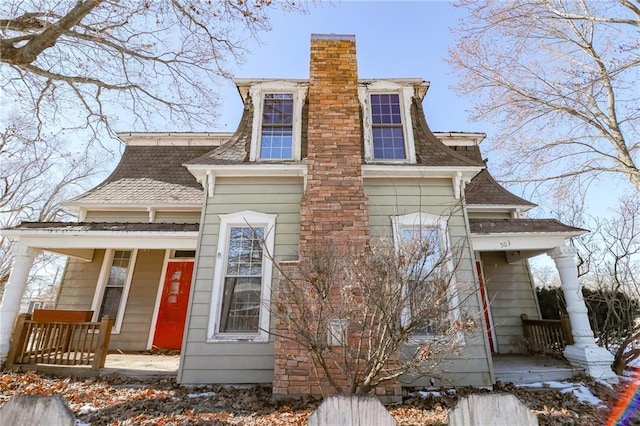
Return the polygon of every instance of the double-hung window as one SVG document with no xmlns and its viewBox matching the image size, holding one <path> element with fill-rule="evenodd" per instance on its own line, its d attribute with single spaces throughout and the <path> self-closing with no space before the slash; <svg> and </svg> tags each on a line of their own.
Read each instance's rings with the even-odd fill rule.
<svg viewBox="0 0 640 426">
<path fill-rule="evenodd" d="M 114 318 L 114 324 L 113 333 L 119 333 L 122 323 L 129 289 L 131 282 L 137 251 L 135 250 L 106 250 L 105 256 L 98 284 L 91 309 L 97 312 L 96 320 L 100 320 L 103 316 L 110 316 Z"/>
<path fill-rule="evenodd" d="M 225 271 L 219 331 L 223 333 L 235 332 L 242 333 L 248 332 L 257 333 L 259 329 L 259 318 L 260 314 L 263 253 L 263 239 L 265 235 L 265 227 L 232 226 L 229 231 L 228 252 Z"/>
<path fill-rule="evenodd" d="M 249 211 L 245 211 L 221 216 L 217 258 L 214 270 L 214 283 L 212 295 L 212 309 L 209 324 L 208 340 L 236 340 L 267 341 L 269 324 L 268 305 L 272 272 L 270 257 L 273 253 L 276 215 L 272 215 Z"/>
<path fill-rule="evenodd" d="M 373 158 L 375 160 L 406 160 L 406 156 L 402 114 L 399 94 L 395 93 L 388 93 L 384 94 L 370 94 Z"/>
<path fill-rule="evenodd" d="M 365 161 L 371 163 L 380 162 L 403 163 L 411 164 L 416 163 L 416 156 L 411 112 L 415 94 L 414 82 L 399 82 L 386 80 L 360 82 L 358 89 L 358 95 L 363 117 L 364 155 Z"/>
<path fill-rule="evenodd" d="M 262 117 L 260 159 L 283 160 L 288 160 L 293 158 L 293 131 L 294 99 L 292 93 L 268 93 L 264 95 Z"/>
<path fill-rule="evenodd" d="M 307 82 L 278 80 L 276 81 L 252 82 L 247 94 L 255 108 L 253 114 L 251 141 L 249 160 L 253 161 L 296 161 L 301 159 L 302 115 L 307 89 Z"/>
<path fill-rule="evenodd" d="M 446 220 L 439 216 L 421 212 L 392 217 L 395 245 L 401 256 L 407 260 L 406 278 L 404 282 L 405 307 L 400 321 L 406 325 L 411 322 L 413 324 L 414 338 L 420 339 L 439 334 L 441 327 L 458 316 L 455 283 L 448 239 Z"/>
</svg>

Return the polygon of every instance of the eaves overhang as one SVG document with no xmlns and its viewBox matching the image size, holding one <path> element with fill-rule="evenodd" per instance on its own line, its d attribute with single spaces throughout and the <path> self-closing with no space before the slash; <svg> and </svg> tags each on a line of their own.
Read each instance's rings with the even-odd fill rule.
<svg viewBox="0 0 640 426">
<path fill-rule="evenodd" d="M 481 166 L 461 166 L 449 167 L 445 166 L 441 167 L 437 166 L 420 166 L 404 164 L 400 165 L 378 164 L 366 164 L 362 166 L 362 172 L 363 178 L 414 178 L 418 177 L 433 178 L 449 178 L 460 177 L 466 182 L 470 181 L 475 175 L 484 168 Z"/>
<path fill-rule="evenodd" d="M 525 212 L 537 206 L 528 204 L 527 205 L 523 204 L 522 205 L 516 204 L 467 204 L 467 210 L 470 212 L 505 212 L 520 211 Z"/>
<path fill-rule="evenodd" d="M 65 207 L 73 209 L 97 210 L 102 211 L 147 211 L 151 209 L 155 210 L 159 212 L 163 211 L 172 212 L 183 212 L 200 211 L 202 207 L 201 203 L 124 203 L 114 203 L 106 201 L 103 203 L 85 203 L 77 201 L 68 201 L 61 204 Z"/>
<path fill-rule="evenodd" d="M 276 164 L 263 162 L 256 162 L 233 165 L 215 165 L 183 164 L 189 171 L 206 190 L 209 197 L 213 197 L 215 191 L 216 179 L 220 177 L 298 177 L 306 180 L 307 170 L 307 166 L 305 162 L 300 163 L 284 164 L 280 163 Z"/>
</svg>

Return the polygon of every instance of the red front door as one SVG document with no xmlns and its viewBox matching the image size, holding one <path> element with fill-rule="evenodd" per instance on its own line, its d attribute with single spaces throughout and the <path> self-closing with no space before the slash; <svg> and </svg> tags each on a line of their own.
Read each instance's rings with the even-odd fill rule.
<svg viewBox="0 0 640 426">
<path fill-rule="evenodd" d="M 182 341 L 189 297 L 194 262 L 190 261 L 172 261 L 167 264 L 166 274 L 158 314 L 153 343 L 153 348 L 176 350 L 180 350 Z"/>
</svg>

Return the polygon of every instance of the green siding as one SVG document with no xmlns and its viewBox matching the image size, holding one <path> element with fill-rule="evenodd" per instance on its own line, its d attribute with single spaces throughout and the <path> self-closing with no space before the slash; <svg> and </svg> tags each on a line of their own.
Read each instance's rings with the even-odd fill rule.
<svg viewBox="0 0 640 426">
<path fill-rule="evenodd" d="M 146 211 L 120 211 L 94 210 L 87 212 L 85 221 L 96 222 L 140 222 L 145 223 L 149 221 L 149 213 Z M 160 211 L 156 213 L 154 223 L 198 223 L 201 215 L 200 211 L 186 212 Z"/>
<path fill-rule="evenodd" d="M 218 215 L 250 210 L 271 214 L 277 213 L 275 254 L 277 259 L 295 259 L 297 255 L 300 200 L 303 189 L 302 179 L 288 178 L 267 178 L 258 180 L 251 178 L 217 178 L 214 197 L 208 200 L 203 222 L 188 322 L 187 333 L 178 380 L 186 384 L 211 383 L 271 383 L 273 374 L 273 343 L 229 342 L 207 343 L 206 336 L 209 319 L 214 266 L 216 261 L 219 221 Z M 421 211 L 447 217 L 452 244 L 465 243 L 467 233 L 464 217 L 459 202 L 454 199 L 451 179 L 366 179 L 365 192 L 369 198 L 370 222 L 372 237 L 392 236 L 391 216 Z M 445 364 L 439 374 L 446 381 L 472 385 L 491 385 L 490 368 L 486 343 L 479 328 L 476 333 L 465 336 L 466 347 L 460 356 L 455 356 Z M 468 245 L 463 252 L 464 259 L 457 275 L 461 298 L 465 297 L 464 309 L 474 316 L 480 316 L 479 300 L 475 286 L 475 272 Z M 428 385 L 428 379 L 411 382 L 410 386 Z"/>
<path fill-rule="evenodd" d="M 525 313 L 531 318 L 539 318 L 539 311 L 532 284 L 527 260 L 522 260 L 512 264 L 507 263 L 505 252 L 482 252 L 481 256 L 486 285 L 499 353 L 527 353 L 524 344 L 524 337 L 520 315 Z"/>
<path fill-rule="evenodd" d="M 125 351 L 139 351 L 147 349 L 147 343 L 152 318 L 166 250 L 138 250 L 137 257 L 124 314 L 122 326 L 119 334 L 115 334 L 111 336 L 110 348 Z"/>
<path fill-rule="evenodd" d="M 201 229 L 201 239 L 198 252 L 186 337 L 178 378 L 181 383 L 191 384 L 204 383 L 272 383 L 274 361 L 273 350 L 273 338 L 267 343 L 239 342 L 224 342 L 210 343 L 206 341 L 206 337 L 211 307 L 211 296 L 214 268 L 216 260 L 219 226 L 219 215 L 248 210 L 269 214 L 277 214 L 276 222 L 274 255 L 277 260 L 297 259 L 300 201 L 303 189 L 303 182 L 301 178 L 217 178 L 214 197 L 208 199 Z M 273 281 L 277 280 L 277 274 L 274 270 Z"/>
<path fill-rule="evenodd" d="M 448 220 L 451 243 L 453 247 L 463 245 L 462 255 L 463 259 L 456 276 L 460 299 L 464 301 L 462 308 L 479 322 L 481 318 L 481 312 L 478 293 L 475 284 L 475 274 L 467 239 L 467 230 L 460 202 L 454 198 L 452 181 L 448 179 L 373 179 L 365 181 L 365 192 L 369 198 L 370 212 L 370 223 L 372 236 L 392 236 L 391 216 L 401 215 L 420 211 L 441 216 Z M 489 361 L 485 341 L 481 336 L 481 329 L 479 328 L 473 333 L 465 336 L 465 348 L 459 356 L 451 357 L 442 367 L 438 374 L 444 381 L 464 385 L 491 385 Z M 427 377 L 406 383 L 411 386 L 431 385 Z"/>
<path fill-rule="evenodd" d="M 163 265 L 165 250 L 139 250 L 133 274 L 121 329 L 120 334 L 112 334 L 109 347 L 111 350 L 140 351 L 147 349 L 147 341 L 159 283 Z M 56 307 L 58 309 L 87 310 L 91 308 L 105 253 L 105 249 L 95 250 L 94 258 L 90 263 L 74 259 L 70 259 L 65 270 Z"/>
<path fill-rule="evenodd" d="M 90 310 L 105 253 L 105 250 L 95 250 L 92 262 L 87 262 L 71 258 L 68 261 L 62 278 L 60 290 L 56 306 L 56 309 L 73 310 Z"/>
</svg>

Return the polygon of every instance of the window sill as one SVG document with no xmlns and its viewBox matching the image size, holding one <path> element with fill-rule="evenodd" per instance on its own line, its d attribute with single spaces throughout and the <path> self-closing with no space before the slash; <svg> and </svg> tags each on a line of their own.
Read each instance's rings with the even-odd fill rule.
<svg viewBox="0 0 640 426">
<path fill-rule="evenodd" d="M 269 337 L 260 335 L 216 335 L 206 340 L 206 343 L 269 343 Z"/>
<path fill-rule="evenodd" d="M 439 340 L 448 340 L 457 344 L 464 346 L 466 346 L 466 342 L 463 333 L 459 332 L 450 335 L 436 334 L 413 335 L 409 339 L 407 344 L 411 346 L 417 346 L 422 344 Z"/>
</svg>

